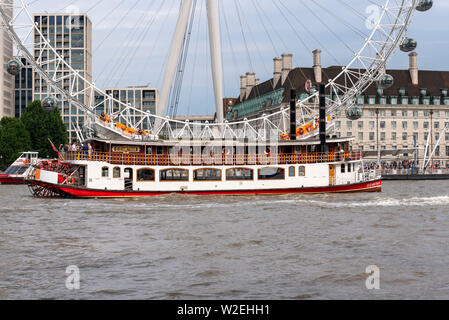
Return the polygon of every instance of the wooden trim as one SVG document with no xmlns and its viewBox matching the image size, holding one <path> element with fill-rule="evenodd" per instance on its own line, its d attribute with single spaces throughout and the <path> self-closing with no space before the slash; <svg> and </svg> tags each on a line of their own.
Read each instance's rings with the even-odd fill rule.
<svg viewBox="0 0 449 320">
<path fill-rule="evenodd" d="M 113 179 L 120 179 L 121 177 L 121 168 L 116 166 L 117 167 L 114 167 L 112 171 L 113 173 Z M 115 170 L 118 169 L 119 169 L 119 176 L 117 177 L 115 177 Z"/>
<path fill-rule="evenodd" d="M 136 182 L 155 182 L 156 180 L 156 170 L 151 168 L 141 168 L 136 170 Z M 139 172 L 140 171 L 142 170 L 152 170 L 154 174 L 153 175 L 153 179 L 151 180 L 138 180 Z"/>
<path fill-rule="evenodd" d="M 263 167 L 258 169 L 258 174 L 257 176 L 258 180 L 263 181 L 278 181 L 285 180 L 286 178 L 285 168 L 277 167 Z M 284 177 L 280 179 L 261 179 L 260 176 L 260 170 L 267 169 L 274 169 L 272 168 L 281 169 L 284 171 Z"/>
<path fill-rule="evenodd" d="M 235 168 L 230 168 L 226 169 L 225 176 L 226 181 L 253 181 L 255 180 L 254 173 L 254 169 L 252 169 L 244 167 L 233 167 Z M 252 173 L 252 178 L 250 179 L 228 179 L 228 175 L 227 174 L 229 170 L 234 170 L 237 169 L 250 170 Z"/>
<path fill-rule="evenodd" d="M 190 170 L 182 168 L 166 168 L 168 169 L 159 170 L 159 181 L 162 182 L 190 182 Z M 165 172 L 170 170 L 183 171 L 187 171 L 187 180 L 162 180 L 162 172 Z"/>
<path fill-rule="evenodd" d="M 193 181 L 196 182 L 222 182 L 223 180 L 223 170 L 215 168 L 199 168 L 201 169 L 197 169 L 193 170 Z M 195 180 L 195 174 L 197 171 L 201 171 L 202 170 L 210 170 L 219 171 L 220 173 L 220 179 L 214 180 Z"/>
</svg>

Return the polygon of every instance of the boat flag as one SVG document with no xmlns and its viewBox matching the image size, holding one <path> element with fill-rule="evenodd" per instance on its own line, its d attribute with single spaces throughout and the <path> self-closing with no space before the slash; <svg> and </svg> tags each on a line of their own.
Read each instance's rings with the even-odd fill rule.
<svg viewBox="0 0 449 320">
<path fill-rule="evenodd" d="M 48 139 L 51 145 L 53 150 L 56 152 L 57 152 L 58 156 L 58 160 L 63 160 L 63 159 L 59 151 L 58 149 L 57 151 L 57 149 L 53 143 L 50 139 L 49 137 Z"/>
</svg>

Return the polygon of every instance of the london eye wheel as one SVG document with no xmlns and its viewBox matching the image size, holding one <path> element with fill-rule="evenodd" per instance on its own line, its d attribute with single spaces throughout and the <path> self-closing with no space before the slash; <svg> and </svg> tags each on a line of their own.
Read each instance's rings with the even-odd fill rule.
<svg viewBox="0 0 449 320">
<path fill-rule="evenodd" d="M 295 55 L 300 57 L 318 47 L 338 66 L 333 74 L 326 77 L 327 105 L 327 117 L 330 127 L 336 115 L 346 111 L 348 118 L 355 119 L 361 115 L 355 99 L 374 83 L 381 89 L 390 86 L 394 80 L 385 72 L 386 64 L 396 51 L 410 52 L 416 48 L 417 42 L 406 34 L 415 11 L 426 11 L 432 7 L 432 0 L 364 0 L 360 1 L 334 0 L 293 1 L 289 0 L 263 1 L 248 0 L 242 1 L 197 0 L 145 1 L 58 1 L 58 9 L 54 9 L 54 1 L 42 0 L 0 0 L 0 11 L 2 26 L 14 43 L 16 55 L 25 59 L 45 88 L 47 96 L 42 98 L 49 106 L 63 100 L 88 117 L 87 126 L 97 132 L 110 133 L 132 140 L 168 138 L 177 139 L 187 136 L 199 138 L 269 139 L 269 132 L 273 132 L 280 137 L 287 134 L 290 114 L 288 106 L 269 113 L 234 121 L 225 118 L 222 102 L 225 88 L 233 90 L 228 96 L 236 96 L 238 91 L 229 83 L 231 67 L 226 67 L 233 62 L 235 73 L 267 68 L 262 62 L 266 52 L 278 54 L 295 50 Z M 152 112 L 112 94 L 97 83 L 95 65 L 93 76 L 79 70 L 73 50 L 64 50 L 66 37 L 55 33 L 57 28 L 77 28 L 79 12 L 94 16 L 93 25 L 100 26 L 108 21 L 109 32 L 94 44 L 99 48 L 110 40 L 121 44 L 124 55 L 102 63 L 104 68 L 113 73 L 121 68 L 124 74 L 136 65 L 133 60 L 138 54 L 145 56 L 145 50 L 140 50 L 147 37 L 153 37 L 152 52 L 167 52 L 162 63 L 155 63 L 154 67 L 161 65 L 160 82 L 160 99 Z M 195 87 L 193 78 L 201 73 L 208 76 L 207 85 L 198 89 L 213 94 L 210 104 L 215 106 L 215 121 L 196 123 L 174 119 L 178 105 L 188 104 L 180 98 L 182 86 L 190 78 L 190 98 Z M 309 86 L 297 101 L 298 114 L 297 127 L 315 127 L 317 117 L 318 83 L 308 82 Z M 43 21 L 35 17 L 37 13 L 59 12 L 66 13 L 60 21 Z M 6 67 L 13 76 L 22 68 L 20 61 L 11 60 Z M 111 36 L 123 27 L 122 22 L 127 20 L 130 31 L 120 39 Z M 203 59 L 201 52 L 209 57 L 207 66 L 200 72 L 197 67 Z M 160 39 L 164 29 L 170 30 L 171 42 Z M 313 130 L 298 137 L 305 140 L 316 134 Z M 172 30 L 164 24 L 173 22 Z M 268 70 L 263 76 L 270 79 Z M 170 13 L 176 18 L 169 20 Z M 303 62 L 300 58 L 294 64 Z"/>
</svg>

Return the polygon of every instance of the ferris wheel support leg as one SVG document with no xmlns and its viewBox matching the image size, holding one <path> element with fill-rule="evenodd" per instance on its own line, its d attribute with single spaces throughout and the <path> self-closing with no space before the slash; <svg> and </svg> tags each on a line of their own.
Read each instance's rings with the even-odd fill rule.
<svg viewBox="0 0 449 320">
<path fill-rule="evenodd" d="M 217 123 L 223 123 L 224 119 L 223 100 L 223 69 L 221 47 L 220 33 L 219 26 L 219 17 L 217 0 L 207 0 L 207 9 L 209 33 L 212 71 L 214 90 L 216 109 L 216 117 Z"/>
<path fill-rule="evenodd" d="M 164 116 L 168 100 L 175 75 L 177 67 L 178 62 L 181 54 L 183 44 L 183 40 L 187 29 L 191 9 L 193 0 L 183 0 L 180 11 L 174 35 L 172 41 L 170 49 L 164 77 L 162 89 L 160 97 L 159 102 L 156 109 L 156 114 L 161 117 Z M 159 127 L 160 123 L 156 124 L 156 128 Z"/>
</svg>

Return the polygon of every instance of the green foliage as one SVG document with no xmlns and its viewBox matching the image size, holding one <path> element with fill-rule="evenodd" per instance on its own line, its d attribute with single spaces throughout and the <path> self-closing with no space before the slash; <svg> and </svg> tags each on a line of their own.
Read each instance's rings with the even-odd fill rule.
<svg viewBox="0 0 449 320">
<path fill-rule="evenodd" d="M 31 148 L 30 134 L 29 133 L 20 119 L 10 118 L 4 118 L 0 120 L 0 169 L 5 170 L 12 163 L 18 158 L 20 152 L 29 151 Z"/>
<path fill-rule="evenodd" d="M 50 112 L 48 112 L 43 109 L 40 101 L 34 101 L 27 106 L 26 112 L 22 115 L 21 120 L 30 135 L 32 149 L 39 152 L 40 157 L 45 157 L 52 158 L 58 156 L 53 150 L 48 140 L 49 138 L 57 148 L 61 144 L 67 144 L 67 132 L 65 124 L 63 122 L 58 108 Z"/>
</svg>

